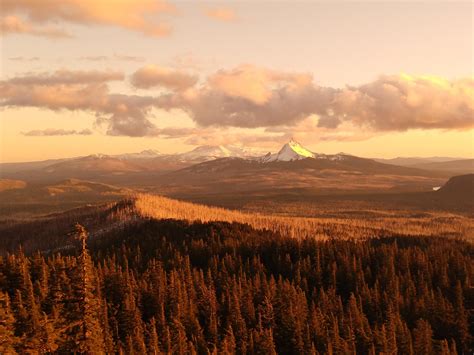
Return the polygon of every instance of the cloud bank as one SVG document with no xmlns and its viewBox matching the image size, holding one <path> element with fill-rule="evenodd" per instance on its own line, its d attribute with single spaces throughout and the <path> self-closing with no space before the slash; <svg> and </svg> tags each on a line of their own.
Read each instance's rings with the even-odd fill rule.
<svg viewBox="0 0 474 355">
<path fill-rule="evenodd" d="M 61 22 L 85 25 L 104 25 L 120 27 L 143 33 L 150 36 L 159 37 L 168 35 L 171 31 L 171 27 L 165 23 L 150 19 L 162 14 L 168 14 L 176 12 L 174 6 L 163 0 L 119 0 L 115 1 L 105 0 L 25 0 L 2 0 L 2 13 L 8 16 L 17 16 L 20 14 L 26 17 L 31 24 L 43 25 L 49 22 Z"/>
<path fill-rule="evenodd" d="M 73 37 L 65 31 L 59 28 L 47 26 L 38 26 L 35 24 L 24 20 L 16 16 L 7 16 L 0 19 L 0 35 L 4 36 L 12 34 L 26 34 L 28 35 L 44 37 L 56 39 L 67 38 Z"/>
<path fill-rule="evenodd" d="M 466 129 L 474 127 L 474 78 L 468 78 L 450 81 L 439 77 L 399 75 L 397 76 L 383 76 L 373 82 L 356 87 L 348 87 L 339 91 L 335 94 L 326 114 L 322 118 L 320 125 L 324 127 L 337 127 L 341 122 L 348 121 L 356 125 L 368 127 L 375 130 L 384 131 L 403 131 L 416 128 L 423 129 Z"/>
<path fill-rule="evenodd" d="M 197 133 L 189 131 L 161 132 L 151 121 L 153 109 L 185 111 L 196 124 L 196 129 L 229 127 L 252 128 L 265 128 L 269 131 L 281 132 L 299 129 L 309 132 L 323 131 L 330 137 L 338 138 L 351 136 L 328 133 L 351 127 L 355 130 L 370 132 L 358 137 L 369 136 L 371 132 L 405 131 L 411 129 L 474 129 L 474 78 L 451 80 L 436 77 L 399 75 L 383 76 L 364 85 L 333 88 L 316 85 L 311 74 L 278 71 L 247 65 L 243 65 L 230 70 L 221 70 L 199 80 L 197 76 L 183 71 L 155 66 L 145 66 L 131 75 L 130 82 L 136 87 L 148 89 L 149 95 L 131 95 L 111 93 L 107 82 L 115 80 L 125 80 L 123 73 L 100 71 L 57 71 L 53 73 L 29 74 L 0 81 L 0 106 L 9 107 L 31 106 L 56 110 L 82 110 L 95 114 L 98 123 L 106 125 L 108 135 L 145 136 L 174 136 Z"/>
<path fill-rule="evenodd" d="M 49 129 L 39 130 L 33 130 L 26 132 L 22 132 L 23 135 L 28 136 L 58 136 L 79 135 L 85 136 L 88 135 L 92 135 L 93 133 L 90 129 L 76 130 L 67 130 L 61 129 L 47 128 Z"/>
<path fill-rule="evenodd" d="M 359 86 L 350 86 L 343 88 L 333 88 L 323 87 L 315 84 L 311 75 L 272 71 L 251 66 L 242 66 L 229 71 L 220 71 L 208 77 L 203 85 L 195 88 L 193 93 L 173 98 L 175 105 L 189 112 L 190 116 L 201 126 L 230 126 L 251 128 L 284 125 L 289 126 L 294 125 L 312 115 L 319 116 L 319 126 L 335 129 L 345 122 L 367 129 L 378 131 L 404 131 L 410 129 L 468 129 L 474 127 L 474 78 L 449 80 L 437 77 L 400 75 L 382 76 L 372 82 Z"/>
<path fill-rule="evenodd" d="M 136 71 L 131 77 L 131 84 L 137 88 L 147 89 L 161 87 L 177 91 L 181 91 L 194 86 L 197 83 L 198 77 L 183 71 L 169 68 L 152 65 L 147 65 Z"/>
<path fill-rule="evenodd" d="M 56 111 L 65 110 L 74 111 L 79 110 L 93 113 L 96 117 L 98 123 L 107 125 L 107 135 L 145 136 L 149 134 L 149 130 L 154 129 L 154 125 L 148 120 L 149 111 L 156 105 L 156 99 L 152 97 L 131 95 L 115 94 L 109 92 L 108 81 L 123 80 L 123 74 L 119 72 L 102 71 L 68 71 L 64 70 L 48 74 L 43 73 L 37 74 L 30 74 L 0 81 L 0 106 L 9 107 L 34 107 L 45 108 Z"/>
<path fill-rule="evenodd" d="M 113 60 L 123 61 L 134 62 L 144 62 L 146 58 L 134 56 L 127 55 L 115 54 L 112 56 L 89 56 L 81 57 L 78 59 L 86 61 L 97 62 Z"/>
<path fill-rule="evenodd" d="M 31 73 L 9 79 L 0 83 L 7 85 L 39 85 L 47 87 L 64 84 L 66 85 L 83 84 L 101 83 L 109 81 L 119 81 L 123 80 L 125 76 L 122 72 L 114 71 L 96 71 L 98 70 L 84 71 L 58 70 L 51 73 Z"/>
</svg>

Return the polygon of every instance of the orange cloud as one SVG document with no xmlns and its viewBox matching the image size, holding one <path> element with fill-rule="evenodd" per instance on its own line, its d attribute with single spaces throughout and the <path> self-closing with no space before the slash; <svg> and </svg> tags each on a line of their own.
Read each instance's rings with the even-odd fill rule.
<svg viewBox="0 0 474 355">
<path fill-rule="evenodd" d="M 147 89 L 154 87 L 162 87 L 177 91 L 181 91 L 193 86 L 197 83 L 198 77 L 184 71 L 163 67 L 152 65 L 147 65 L 136 71 L 131 77 L 131 82 L 135 87 Z"/>
<path fill-rule="evenodd" d="M 347 121 L 360 126 L 366 126 L 375 130 L 384 131 L 396 130 L 402 131 L 414 128 L 429 129 L 439 128 L 446 129 L 468 129 L 474 127 L 474 78 L 467 78 L 456 80 L 448 80 L 440 77 L 418 76 L 403 75 L 383 76 L 372 82 L 356 87 L 348 87 L 336 93 L 331 104 L 326 112 L 320 120 L 321 126 L 336 127 L 341 123 Z"/>
<path fill-rule="evenodd" d="M 155 128 L 148 118 L 150 110 L 157 105 L 156 99 L 151 97 L 115 94 L 110 94 L 107 82 L 113 80 L 119 80 L 123 79 L 123 74 L 111 72 L 99 72 L 67 71 L 63 70 L 50 74 L 31 74 L 6 80 L 0 82 L 0 106 L 7 107 L 34 107 L 45 108 L 56 111 L 65 110 L 73 111 L 77 110 L 91 112 L 96 115 L 98 124 L 105 124 L 109 127 L 107 133 L 111 135 L 144 136 L 151 134 Z"/>
<path fill-rule="evenodd" d="M 80 135 L 84 136 L 88 135 L 92 135 L 93 133 L 90 129 L 76 130 L 66 130 L 62 129 L 48 128 L 49 129 L 39 130 L 34 130 L 26 132 L 22 132 L 23 135 L 28 136 L 43 137 L 48 136 L 59 136 L 76 135 Z"/>
<path fill-rule="evenodd" d="M 124 75 L 122 72 L 112 71 L 98 71 L 96 70 L 84 71 L 58 70 L 52 73 L 42 73 L 28 74 L 12 78 L 6 82 L 10 84 L 35 85 L 46 85 L 69 84 L 80 84 L 101 83 L 109 81 L 124 80 Z"/>
<path fill-rule="evenodd" d="M 44 23 L 52 21 L 61 21 L 78 24 L 86 24 L 107 25 L 120 27 L 144 33 L 148 35 L 158 37 L 168 35 L 171 30 L 170 26 L 164 23 L 148 20 L 149 15 L 156 15 L 175 12 L 175 7 L 164 0 L 65 0 L 59 1 L 55 0 L 2 0 L 2 10 L 5 14 L 14 15 L 22 14 L 26 15 L 31 22 L 38 23 Z"/>
<path fill-rule="evenodd" d="M 211 88 L 232 97 L 238 97 L 247 99 L 256 104 L 265 104 L 271 97 L 274 89 L 280 87 L 284 87 L 290 90 L 293 89 L 303 88 L 312 83 L 312 76 L 308 74 L 302 74 L 286 73 L 274 71 L 249 65 L 242 65 L 230 71 L 221 70 L 212 75 L 208 79 L 208 83 Z"/>
<path fill-rule="evenodd" d="M 86 61 L 96 62 L 107 61 L 115 60 L 119 61 L 140 62 L 144 62 L 146 58 L 140 57 L 127 55 L 119 54 L 115 54 L 112 56 L 105 56 L 101 55 L 97 56 L 86 56 L 78 58 L 78 59 Z"/>
<path fill-rule="evenodd" d="M 235 11 L 229 8 L 220 7 L 218 8 L 213 8 L 205 10 L 205 15 L 210 18 L 216 20 L 224 22 L 231 22 L 236 20 L 237 18 Z"/>
<path fill-rule="evenodd" d="M 32 23 L 27 22 L 15 16 L 7 16 L 0 19 L 0 35 L 19 34 L 26 34 L 35 36 L 39 36 L 53 38 L 69 38 L 72 36 L 63 30 L 47 26 L 39 26 Z"/>
<path fill-rule="evenodd" d="M 275 71 L 248 65 L 244 65 L 231 70 L 221 70 L 210 76 L 200 86 L 181 94 L 162 97 L 159 104 L 166 108 L 180 108 L 188 112 L 192 119 L 201 126 L 228 126 L 250 128 L 280 126 L 293 127 L 313 114 L 317 119 L 317 128 L 335 129 L 346 123 L 372 131 L 403 131 L 411 129 L 474 129 L 474 78 L 451 80 L 435 77 L 399 75 L 381 77 L 376 80 L 363 85 L 343 89 L 317 86 L 310 75 Z"/>
<path fill-rule="evenodd" d="M 37 107 L 55 110 L 78 110 L 91 112 L 96 115 L 98 123 L 107 124 L 109 135 L 146 136 L 174 136 L 186 134 L 185 130 L 159 131 L 151 121 L 152 110 L 156 108 L 166 110 L 180 109 L 186 112 L 199 128 L 214 129 L 218 127 L 265 128 L 267 133 L 278 133 L 293 132 L 299 135 L 314 132 L 324 133 L 321 139 L 339 140 L 364 139 L 363 135 L 355 136 L 351 133 L 364 128 L 368 138 L 372 132 L 405 131 L 411 129 L 474 129 L 474 78 L 451 80 L 435 77 L 399 75 L 383 76 L 364 85 L 342 88 L 321 87 L 315 84 L 309 74 L 277 71 L 246 65 L 230 70 L 221 70 L 197 83 L 197 77 L 176 70 L 145 66 L 132 75 L 132 83 L 143 88 L 164 87 L 172 91 L 151 96 L 116 94 L 110 93 L 108 82 L 114 80 L 124 80 L 123 73 L 100 71 L 73 71 L 63 70 L 50 73 L 30 74 L 0 81 L 0 107 Z"/>
</svg>

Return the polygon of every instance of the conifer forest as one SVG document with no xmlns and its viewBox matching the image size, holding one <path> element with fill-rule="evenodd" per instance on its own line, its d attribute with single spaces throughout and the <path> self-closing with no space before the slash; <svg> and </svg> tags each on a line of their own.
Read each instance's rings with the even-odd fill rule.
<svg viewBox="0 0 474 355">
<path fill-rule="evenodd" d="M 124 224 L 123 213 L 116 209 L 113 218 L 122 221 L 118 227 L 95 233 L 89 218 L 79 214 L 74 216 L 90 225 L 91 233 L 81 223 L 60 235 L 71 219 L 57 219 L 41 225 L 59 238 L 39 241 L 24 231 L 3 225 L 2 233 L 12 241 L 9 247 L 3 242 L 0 260 L 0 354 L 338 354 L 471 354 L 473 350 L 474 298 L 474 248 L 471 242 L 457 238 L 397 235 L 361 239 L 290 237 L 270 229 L 256 229 L 248 223 L 210 221 L 204 222 L 174 219 L 133 218 Z M 111 210 L 93 211 L 96 222 Z"/>
</svg>

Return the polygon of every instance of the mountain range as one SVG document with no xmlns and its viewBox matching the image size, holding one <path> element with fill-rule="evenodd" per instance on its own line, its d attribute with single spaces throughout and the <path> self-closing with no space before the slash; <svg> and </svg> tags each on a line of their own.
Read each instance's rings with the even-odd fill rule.
<svg viewBox="0 0 474 355">
<path fill-rule="evenodd" d="M 462 193 L 463 188 L 456 188 L 457 193 L 441 192 L 433 196 L 433 189 L 443 186 L 451 177 L 462 174 L 440 168 L 439 164 L 446 164 L 454 170 L 464 163 L 456 160 L 427 162 L 436 166 L 430 169 L 420 169 L 421 161 L 414 166 L 402 166 L 342 153 L 330 155 L 313 152 L 292 139 L 282 146 L 277 152 L 264 154 L 248 149 L 224 146 L 200 146 L 188 152 L 176 154 L 166 154 L 153 150 L 147 150 L 137 153 L 114 155 L 97 154 L 75 158 L 51 160 L 37 162 L 0 164 L 0 210 L 7 214 L 24 210 L 26 204 L 29 211 L 57 211 L 62 206 L 75 207 L 85 203 L 95 203 L 114 200 L 138 192 L 149 192 L 176 198 L 226 206 L 242 206 L 248 201 L 263 199 L 274 201 L 295 201 L 303 199 L 311 202 L 329 198 L 344 198 L 354 201 L 383 199 L 383 203 L 400 200 L 401 206 L 408 201 L 415 203 L 431 199 L 435 196 L 440 196 L 454 206 L 471 195 Z M 457 196 L 454 201 L 450 196 Z"/>
<path fill-rule="evenodd" d="M 310 158 L 320 160 L 331 160 L 335 161 L 347 159 L 354 156 L 343 153 L 331 155 L 316 153 L 311 151 L 292 139 L 277 152 L 264 154 L 262 150 L 253 149 L 235 146 L 217 145 L 209 145 L 199 146 L 188 152 L 171 154 L 167 154 L 151 149 L 135 153 L 128 153 L 115 155 L 97 154 L 81 157 L 17 163 L 0 163 L 0 171 L 2 175 L 27 171 L 42 171 L 51 173 L 64 168 L 69 169 L 83 169 L 95 171 L 100 170 L 118 172 L 143 171 L 143 170 L 154 171 L 161 170 L 166 171 L 177 170 L 191 165 L 223 158 L 239 158 L 263 163 L 297 161 Z M 474 159 L 464 159 L 444 157 L 429 157 L 425 158 L 411 157 L 399 157 L 391 159 L 366 159 L 385 164 L 440 171 L 464 172 L 468 173 L 474 171 Z"/>
<path fill-rule="evenodd" d="M 172 154 L 165 154 L 155 150 L 145 150 L 141 152 L 116 155 L 97 154 L 74 158 L 22 163 L 8 163 L 0 164 L 0 178 L 37 183 L 55 183 L 67 179 L 79 179 L 123 186 L 159 187 L 165 190 L 202 190 L 241 189 L 246 190 L 264 188 L 308 188 L 351 189 L 355 186 L 362 189 L 389 189 L 393 188 L 412 189 L 431 189 L 436 186 L 441 186 L 450 176 L 474 172 L 473 160 L 448 160 L 411 158 L 397 165 L 390 161 L 363 158 L 344 153 L 331 155 L 312 152 L 294 140 L 285 143 L 278 152 L 264 154 L 260 151 L 234 146 L 212 145 L 200 146 L 188 152 Z"/>
<path fill-rule="evenodd" d="M 426 158 L 412 157 L 405 158 L 401 157 L 390 159 L 373 159 L 379 162 L 394 165 L 410 167 L 434 171 L 444 171 L 456 174 L 465 174 L 474 172 L 474 159 L 467 159 L 443 157 L 430 157 Z"/>
</svg>

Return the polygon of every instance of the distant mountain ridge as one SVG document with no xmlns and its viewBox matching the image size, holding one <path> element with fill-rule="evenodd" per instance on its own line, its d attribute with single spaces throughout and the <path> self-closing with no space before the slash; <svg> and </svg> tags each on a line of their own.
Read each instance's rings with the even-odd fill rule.
<svg viewBox="0 0 474 355">
<path fill-rule="evenodd" d="M 373 158 L 373 160 L 389 164 L 405 166 L 405 165 L 409 166 L 418 164 L 429 163 L 446 162 L 456 160 L 462 160 L 462 158 L 454 157 L 439 157 L 435 156 L 433 157 L 407 157 L 385 158 L 386 159 L 380 158 Z"/>
<path fill-rule="evenodd" d="M 425 158 L 417 157 L 399 157 L 391 159 L 373 159 L 383 163 L 401 166 L 412 167 L 426 170 L 439 171 L 444 171 L 456 174 L 461 174 L 474 173 L 474 159 L 451 158 L 447 157 L 429 157 Z"/>
<path fill-rule="evenodd" d="M 145 161 L 158 161 L 169 162 L 173 161 L 192 164 L 208 161 L 221 158 L 228 158 L 232 157 L 255 160 L 262 162 L 289 161 L 294 161 L 308 158 L 338 160 L 342 160 L 352 155 L 346 153 L 328 154 L 316 153 L 308 149 L 292 138 L 277 152 L 264 154 L 263 150 L 239 146 L 225 145 L 206 145 L 198 146 L 189 151 L 178 153 L 163 153 L 155 149 L 147 149 L 139 152 L 118 154 L 103 154 L 99 153 L 91 155 L 60 159 L 53 159 L 41 161 L 10 163 L 0 163 L 0 173 L 5 172 L 32 170 L 42 169 L 54 165 L 77 160 L 81 161 L 97 159 L 115 159 L 125 161 L 133 161 L 140 165 Z M 444 166 L 448 167 L 450 166 L 459 170 L 459 166 L 465 164 L 469 164 L 474 167 L 474 159 L 463 159 L 447 157 L 430 157 L 426 158 L 418 157 L 398 157 L 391 159 L 387 159 L 375 158 L 371 160 L 386 164 L 402 166 L 417 167 L 425 169 L 431 168 L 434 170 L 445 170 Z"/>
<path fill-rule="evenodd" d="M 262 153 L 252 149 L 233 146 L 215 145 L 207 145 L 203 146 L 199 146 L 189 151 L 181 153 L 166 154 L 154 149 L 148 149 L 140 152 L 108 155 L 100 153 L 70 158 L 30 162 L 8 163 L 0 163 L 0 175 L 22 172 L 38 171 L 42 171 L 50 174 L 61 169 L 71 170 L 94 171 L 103 170 L 107 172 L 145 171 L 165 169 L 166 170 L 176 170 L 194 164 L 215 159 L 227 157 L 235 157 L 248 158 L 257 156 Z"/>
<path fill-rule="evenodd" d="M 0 164 L 0 177 L 13 180 L 47 183 L 64 179 L 74 178 L 128 186 L 134 184 L 149 186 L 159 184 L 163 175 L 172 176 L 177 180 L 190 184 L 197 174 L 203 179 L 210 174 L 206 179 L 213 182 L 217 177 L 211 175 L 218 174 L 224 181 L 243 174 L 258 176 L 264 180 L 273 179 L 279 174 L 278 180 L 285 179 L 288 186 L 309 176 L 314 183 L 318 183 L 318 179 L 327 179 L 330 174 L 388 174 L 394 176 L 405 176 L 439 178 L 452 176 L 449 171 L 441 169 L 422 169 L 416 166 L 398 166 L 342 153 L 332 155 L 313 152 L 293 139 L 283 145 L 277 152 L 264 154 L 256 149 L 226 145 L 203 145 L 183 153 L 167 154 L 151 149 L 139 152 L 113 155 L 95 154 L 75 158 L 52 160 L 40 162 Z M 443 164 L 457 164 L 454 160 Z M 292 176 L 296 172 L 300 172 L 301 176 Z M 302 185 L 309 186 L 309 181 L 305 181 Z"/>
</svg>

